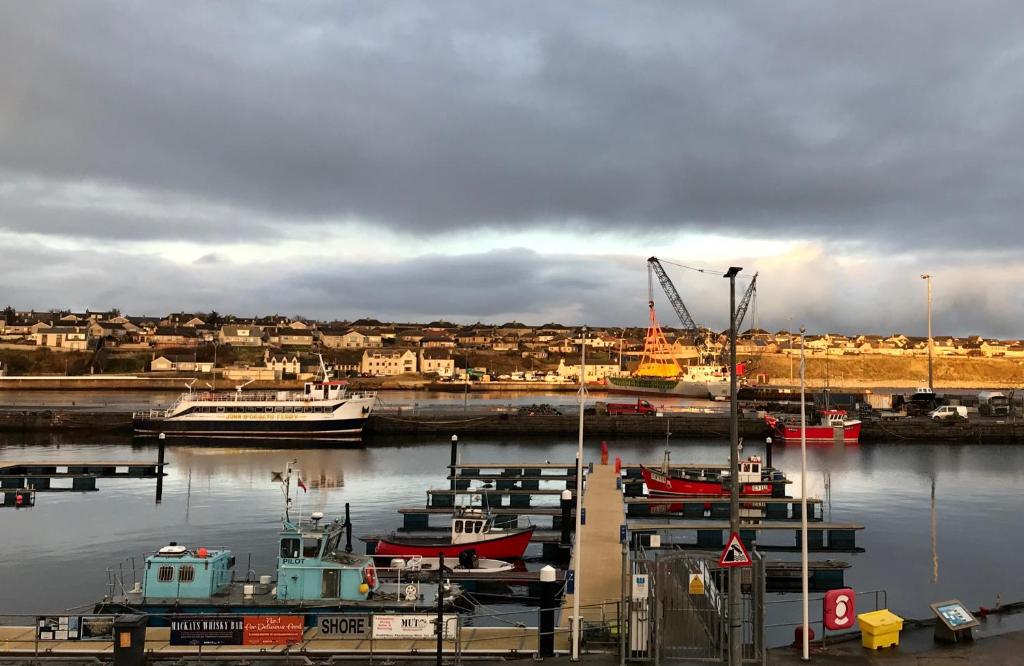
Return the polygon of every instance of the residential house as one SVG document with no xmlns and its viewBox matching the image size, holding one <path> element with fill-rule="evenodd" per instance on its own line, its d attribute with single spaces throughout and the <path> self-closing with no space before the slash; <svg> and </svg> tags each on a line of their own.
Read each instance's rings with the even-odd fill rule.
<svg viewBox="0 0 1024 666">
<path fill-rule="evenodd" d="M 312 346 L 314 339 L 313 331 L 305 329 L 279 328 L 277 332 L 280 346 L 299 346 L 308 348 Z"/>
<path fill-rule="evenodd" d="M 426 335 L 423 331 L 416 329 L 406 330 L 397 333 L 396 340 L 401 344 L 412 346 L 419 346 L 421 341 Z"/>
<path fill-rule="evenodd" d="M 90 333 L 93 337 L 112 339 L 116 341 L 124 340 L 127 336 L 128 332 L 124 324 L 107 321 L 93 321 L 88 324 Z"/>
<path fill-rule="evenodd" d="M 339 336 L 329 336 L 334 339 L 330 339 L 322 335 L 321 338 L 326 346 L 334 348 L 378 348 L 382 346 L 382 339 L 380 335 L 354 328 L 348 330 Z"/>
<path fill-rule="evenodd" d="M 172 313 L 158 323 L 162 326 L 184 326 L 193 327 L 205 325 L 205 319 L 194 313 Z"/>
<path fill-rule="evenodd" d="M 452 377 L 454 374 L 455 364 L 454 360 L 447 351 L 435 348 L 425 348 L 420 350 L 419 355 L 419 373 L 426 375 L 435 375 L 439 377 Z"/>
<path fill-rule="evenodd" d="M 199 337 L 195 328 L 182 326 L 166 327 L 158 326 L 155 331 L 150 337 L 150 343 L 157 347 L 191 347 L 198 346 L 199 341 Z"/>
<path fill-rule="evenodd" d="M 608 376 L 617 376 L 622 374 L 619 364 L 594 364 L 588 363 L 585 367 L 586 373 L 585 380 L 588 382 L 599 381 Z M 570 379 L 579 380 L 580 372 L 580 365 L 567 365 L 564 359 L 560 359 L 556 374 L 565 379 Z"/>
<path fill-rule="evenodd" d="M 417 369 L 417 355 L 410 349 L 366 349 L 363 354 L 360 369 L 361 373 L 376 376 L 391 376 L 409 373 L 415 373 Z"/>
<path fill-rule="evenodd" d="M 87 326 L 56 326 L 38 329 L 33 335 L 36 346 L 54 349 L 85 351 L 90 349 L 93 338 L 89 331 Z"/>
<path fill-rule="evenodd" d="M 473 331 L 459 333 L 455 338 L 459 347 L 477 349 L 486 347 L 492 343 L 494 337 L 487 331 L 475 330 Z"/>
<path fill-rule="evenodd" d="M 426 332 L 422 337 L 420 341 L 420 345 L 425 348 L 451 349 L 456 347 L 456 343 L 453 338 L 443 333 L 435 332 Z"/>
<path fill-rule="evenodd" d="M 507 340 L 494 340 L 491 345 L 491 350 L 499 352 L 519 351 L 519 342 L 514 340 L 511 341 Z"/>
<path fill-rule="evenodd" d="M 154 372 L 194 372 L 204 374 L 209 374 L 213 372 L 213 361 L 197 361 L 194 355 L 161 355 L 151 361 L 150 366 L 150 370 Z"/>
<path fill-rule="evenodd" d="M 229 344 L 233 346 L 246 347 L 259 347 L 263 345 L 264 337 L 265 333 L 263 327 L 255 325 L 247 325 L 229 324 L 221 327 L 219 334 L 219 341 L 223 344 Z"/>
<path fill-rule="evenodd" d="M 265 353 L 264 360 L 265 366 L 273 370 L 275 379 L 291 379 L 298 378 L 302 370 L 301 362 L 298 356 L 294 355 L 290 358 L 283 354 L 279 359 L 276 355 L 271 357 L 269 353 Z"/>
</svg>

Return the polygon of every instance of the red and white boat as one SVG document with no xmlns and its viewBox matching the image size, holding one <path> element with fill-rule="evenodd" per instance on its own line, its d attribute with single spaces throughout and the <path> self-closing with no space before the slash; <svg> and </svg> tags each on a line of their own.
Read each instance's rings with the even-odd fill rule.
<svg viewBox="0 0 1024 666">
<path fill-rule="evenodd" d="M 450 540 L 435 542 L 424 541 L 404 542 L 389 538 L 383 538 L 377 541 L 373 554 L 377 556 L 391 556 L 404 557 L 421 556 L 425 558 L 436 557 L 441 553 L 446 558 L 457 559 L 463 551 L 474 550 L 478 557 L 492 559 L 521 559 L 531 540 L 534 530 L 533 526 L 525 529 L 507 530 L 495 527 L 492 518 L 486 516 L 481 509 L 474 508 L 460 508 L 454 515 L 452 520 Z"/>
<path fill-rule="evenodd" d="M 641 473 L 651 496 L 726 496 L 730 495 L 729 475 L 716 468 L 711 472 L 694 468 L 688 469 L 676 475 L 641 465 Z M 774 483 L 785 480 L 773 478 L 769 470 L 764 469 L 760 456 L 754 456 L 740 462 L 738 479 L 741 484 L 740 495 L 745 496 L 772 496 Z"/>
<path fill-rule="evenodd" d="M 808 443 L 835 443 L 840 440 L 847 445 L 859 443 L 859 436 L 862 424 L 860 420 L 849 418 L 845 410 L 837 409 L 820 411 L 816 424 L 808 423 L 806 427 L 806 439 Z M 768 415 L 766 421 L 781 442 L 785 444 L 799 444 L 801 440 L 801 426 L 799 420 L 790 419 L 786 420 Z"/>
</svg>

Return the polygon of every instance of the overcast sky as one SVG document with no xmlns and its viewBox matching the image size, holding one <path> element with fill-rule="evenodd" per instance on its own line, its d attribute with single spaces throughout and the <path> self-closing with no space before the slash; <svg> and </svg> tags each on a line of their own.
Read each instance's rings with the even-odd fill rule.
<svg viewBox="0 0 1024 666">
<path fill-rule="evenodd" d="M 935 333 L 1021 337 L 1024 231 L 1024 6 L 1019 2 L 512 2 L 94 2 L 45 0 L 0 3 L 0 299 L 19 308 L 107 308 L 152 315 L 178 309 L 340 318 L 435 319 L 642 325 L 646 319 L 646 257 L 653 255 L 687 265 L 760 273 L 756 324 L 772 328 L 925 334 L 925 272 L 934 274 Z M 723 328 L 729 311 L 725 279 L 666 266 L 698 322 Z M 668 325 L 677 321 L 659 292 L 659 317 Z"/>
</svg>

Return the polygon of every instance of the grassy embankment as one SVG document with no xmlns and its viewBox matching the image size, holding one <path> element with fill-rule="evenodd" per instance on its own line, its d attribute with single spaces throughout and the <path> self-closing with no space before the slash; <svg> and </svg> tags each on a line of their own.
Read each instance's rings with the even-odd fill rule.
<svg viewBox="0 0 1024 666">
<path fill-rule="evenodd" d="M 927 357 L 849 356 L 832 356 L 827 359 L 823 356 L 807 357 L 806 377 L 809 385 L 816 387 L 824 386 L 826 382 L 833 387 L 865 388 L 882 387 L 914 387 L 927 385 Z M 1024 385 L 1024 360 L 1000 358 L 967 358 L 935 357 L 933 365 L 935 388 L 1010 388 Z M 772 354 L 751 359 L 750 370 L 751 374 L 764 373 L 772 384 L 789 385 L 799 382 L 799 358 L 791 359 L 786 355 Z"/>
</svg>

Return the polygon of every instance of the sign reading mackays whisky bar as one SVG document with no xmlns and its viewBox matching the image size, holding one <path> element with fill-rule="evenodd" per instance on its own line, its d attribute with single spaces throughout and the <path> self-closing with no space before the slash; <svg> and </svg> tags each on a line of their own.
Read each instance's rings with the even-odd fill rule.
<svg viewBox="0 0 1024 666">
<path fill-rule="evenodd" d="M 214 645 L 282 645 L 296 643 L 302 641 L 304 630 L 304 621 L 302 616 L 281 615 L 259 615 L 253 616 L 231 615 L 183 615 L 170 618 L 170 644 L 181 646 Z"/>
</svg>

